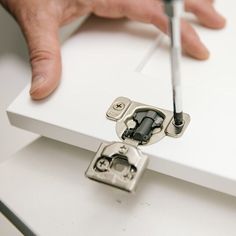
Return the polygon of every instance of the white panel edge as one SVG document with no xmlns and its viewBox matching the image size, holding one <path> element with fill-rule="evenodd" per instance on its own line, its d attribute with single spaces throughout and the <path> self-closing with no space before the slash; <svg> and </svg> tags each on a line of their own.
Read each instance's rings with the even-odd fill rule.
<svg viewBox="0 0 236 236">
<path fill-rule="evenodd" d="M 236 181 L 211 173 L 205 171 L 200 169 L 193 168 L 189 166 L 179 163 L 171 161 L 158 157 L 154 157 L 149 155 L 150 157 L 150 162 L 148 168 L 153 171 L 161 173 L 179 179 L 211 189 L 231 195 L 236 196 Z M 104 140 L 98 139 L 66 129 L 61 129 L 61 127 L 54 125 L 21 115 L 13 112 L 8 108 L 7 113 L 9 121 L 12 125 L 32 132 L 32 131 L 41 135 L 49 138 L 58 140 L 62 142 L 88 150 L 94 152 L 96 152 L 100 145 Z"/>
</svg>

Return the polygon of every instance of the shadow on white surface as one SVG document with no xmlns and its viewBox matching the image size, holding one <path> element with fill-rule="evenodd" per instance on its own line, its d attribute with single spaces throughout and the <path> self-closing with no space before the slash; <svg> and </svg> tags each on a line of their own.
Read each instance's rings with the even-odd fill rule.
<svg viewBox="0 0 236 236">
<path fill-rule="evenodd" d="M 30 69 L 28 63 L 27 50 L 25 42 L 22 34 L 19 28 L 13 18 L 0 6 L 0 29 L 1 33 L 0 42 L 0 131 L 0 162 L 6 160 L 9 156 L 34 139 L 37 136 L 30 133 L 11 126 L 10 125 L 6 115 L 5 111 L 8 106 L 26 85 L 30 80 Z"/>
<path fill-rule="evenodd" d="M 210 235 L 234 235 L 235 231 L 236 209 L 236 198 L 210 190 L 150 171 L 146 172 L 136 194 L 133 195 L 87 179 L 84 173 L 95 153 L 45 138 L 40 138 L 16 154 L 0 166 L 0 197 L 23 221 L 39 235 L 128 235 Z M 107 222 L 104 227 L 104 220 Z"/>
</svg>

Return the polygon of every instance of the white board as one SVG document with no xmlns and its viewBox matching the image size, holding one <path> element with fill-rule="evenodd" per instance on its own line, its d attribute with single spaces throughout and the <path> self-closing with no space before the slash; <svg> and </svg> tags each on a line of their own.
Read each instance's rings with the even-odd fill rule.
<svg viewBox="0 0 236 236">
<path fill-rule="evenodd" d="M 152 26 L 124 20 L 106 20 L 93 17 L 88 20 L 73 37 L 65 43 L 62 50 L 63 66 L 63 78 L 60 86 L 54 94 L 44 101 L 36 102 L 31 100 L 28 94 L 28 87 L 22 92 L 8 109 L 8 115 L 12 124 L 39 134 L 90 150 L 96 151 L 102 141 L 113 141 L 118 140 L 115 130 L 115 123 L 106 119 L 105 114 L 112 101 L 119 96 L 124 96 L 139 102 L 172 110 L 169 57 L 167 43 L 168 39 Z M 157 144 L 142 148 L 150 157 L 150 169 L 230 194 L 236 195 L 236 148 L 234 135 L 236 131 L 236 113 L 235 109 L 236 95 L 236 74 L 235 70 L 236 54 L 235 44 L 236 40 L 236 15 L 234 11 L 236 4 L 232 1 L 218 1 L 218 7 L 228 19 L 228 26 L 222 31 L 207 30 L 197 25 L 199 33 L 211 52 L 210 60 L 201 62 L 185 57 L 182 64 L 183 73 L 184 111 L 190 114 L 192 119 L 190 125 L 182 138 L 178 139 L 167 137 Z"/>
</svg>

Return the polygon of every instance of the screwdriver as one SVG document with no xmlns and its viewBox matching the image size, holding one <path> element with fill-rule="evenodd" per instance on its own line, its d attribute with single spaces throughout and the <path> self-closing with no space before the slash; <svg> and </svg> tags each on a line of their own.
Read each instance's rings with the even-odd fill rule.
<svg viewBox="0 0 236 236">
<path fill-rule="evenodd" d="M 165 12 L 168 17 L 169 23 L 169 34 L 171 41 L 170 58 L 171 56 L 171 75 L 172 85 L 173 101 L 174 121 L 174 125 L 178 127 L 184 125 L 183 115 L 182 100 L 182 99 L 181 76 L 180 71 L 181 51 L 182 53 L 181 44 L 181 17 L 183 6 L 183 0 L 163 0 L 165 5 Z"/>
</svg>

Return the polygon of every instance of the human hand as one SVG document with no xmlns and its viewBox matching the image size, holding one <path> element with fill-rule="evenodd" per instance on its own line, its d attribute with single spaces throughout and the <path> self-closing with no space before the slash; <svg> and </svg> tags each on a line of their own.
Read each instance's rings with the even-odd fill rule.
<svg viewBox="0 0 236 236">
<path fill-rule="evenodd" d="M 30 91 L 31 97 L 36 100 L 44 98 L 53 92 L 59 83 L 61 75 L 61 64 L 60 45 L 58 35 L 58 31 L 61 26 L 69 23 L 79 17 L 91 13 L 93 13 L 101 17 L 116 18 L 126 17 L 130 19 L 152 24 L 161 30 L 166 33 L 168 25 L 167 17 L 164 13 L 161 0 L 67 0 L 0 0 L 0 2 L 15 18 L 19 24 L 26 39 L 29 51 L 30 59 L 32 70 L 32 83 Z M 213 0 L 185 0 L 185 7 L 186 11 L 193 13 L 198 19 L 201 24 L 208 28 L 217 29 L 223 28 L 225 24 L 225 19 L 214 9 Z M 184 20 L 182 22 L 182 39 L 184 51 L 196 59 L 203 60 L 209 58 L 209 52 L 200 39 L 195 31 L 189 23 Z"/>
</svg>

